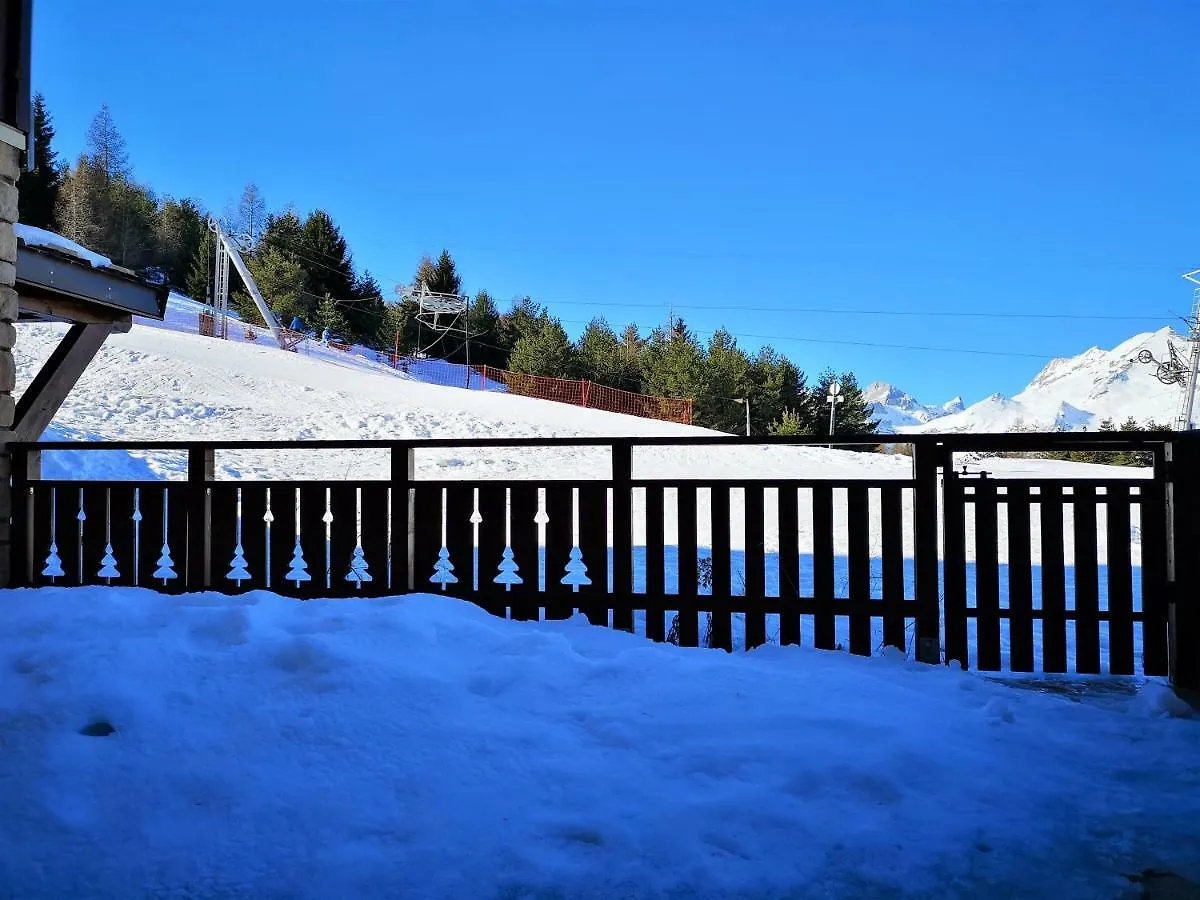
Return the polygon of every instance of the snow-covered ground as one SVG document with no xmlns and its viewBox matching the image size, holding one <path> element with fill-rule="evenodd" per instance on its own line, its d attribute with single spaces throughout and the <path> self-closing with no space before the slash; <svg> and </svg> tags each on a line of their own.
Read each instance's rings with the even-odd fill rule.
<svg viewBox="0 0 1200 900">
<path fill-rule="evenodd" d="M 1104 419 L 1112 419 L 1118 426 L 1131 416 L 1142 426 L 1151 420 L 1168 427 L 1174 424 L 1182 394 L 1179 385 L 1163 385 L 1154 377 L 1154 367 L 1136 361 L 1140 351 L 1149 350 L 1156 360 L 1169 360 L 1169 344 L 1186 360 L 1189 351 L 1186 341 L 1168 326 L 1158 331 L 1139 334 L 1110 350 L 1094 347 L 1076 356 L 1052 360 L 1022 391 L 1011 398 L 997 393 L 964 409 L 960 397 L 943 406 L 926 406 L 891 384 L 872 384 L 865 393 L 882 430 L 899 433 L 1007 432 L 1017 430 L 1097 430 Z"/>
<path fill-rule="evenodd" d="M 687 898 L 927 897 L 1118 898 L 1145 869 L 1166 869 L 1200 881 L 1200 722 L 1159 683 L 1079 702 L 1062 695 L 1018 689 L 952 670 L 771 645 L 744 655 L 663 646 L 578 622 L 516 623 L 491 618 L 471 605 L 433 597 L 300 603 L 268 595 L 166 597 L 132 589 L 46 589 L 7 595 L 0 634 L 0 894 L 24 898 L 485 898 Z"/>
</svg>

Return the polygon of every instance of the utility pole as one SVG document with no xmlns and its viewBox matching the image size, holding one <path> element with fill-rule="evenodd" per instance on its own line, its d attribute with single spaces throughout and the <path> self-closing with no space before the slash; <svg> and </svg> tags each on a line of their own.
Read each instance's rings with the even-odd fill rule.
<svg viewBox="0 0 1200 900">
<path fill-rule="evenodd" d="M 844 397 L 841 393 L 842 388 L 839 382 L 835 381 L 830 384 L 826 401 L 830 406 L 829 431 L 830 441 L 829 448 L 832 449 L 832 438 L 834 434 L 835 424 L 835 416 L 836 404 L 844 402 Z"/>
</svg>

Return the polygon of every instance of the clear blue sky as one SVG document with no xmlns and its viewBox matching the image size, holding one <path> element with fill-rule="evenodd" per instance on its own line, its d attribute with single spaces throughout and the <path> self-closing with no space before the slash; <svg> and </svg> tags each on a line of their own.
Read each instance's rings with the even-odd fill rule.
<svg viewBox="0 0 1200 900">
<path fill-rule="evenodd" d="M 1041 359 L 839 345 L 822 341 L 957 347 L 1050 357 L 1113 344 L 1186 313 L 1192 300 L 1180 273 L 1200 265 L 1200 55 L 1195 50 L 1200 8 L 1193 0 L 1079 0 L 944 2 L 576 2 L 572 0 L 205 2 L 39 0 L 35 11 L 34 86 L 46 95 L 64 155 L 78 154 L 88 120 L 107 101 L 129 145 L 136 176 L 160 193 L 195 197 L 220 211 L 254 180 L 273 207 L 326 208 L 341 226 L 360 264 L 374 271 L 386 291 L 411 276 L 419 255 L 450 249 L 470 290 L 485 288 L 502 301 L 526 293 L 548 304 L 574 334 L 594 314 L 647 326 L 665 321 L 671 305 L 702 335 L 724 323 L 750 351 L 770 341 L 813 375 L 827 365 L 899 384 L 926 402 L 1020 390 L 1044 363 Z M 1127 320 L 1003 319 L 863 315 L 881 309 L 912 313 L 971 311 L 1138 317 Z"/>
</svg>

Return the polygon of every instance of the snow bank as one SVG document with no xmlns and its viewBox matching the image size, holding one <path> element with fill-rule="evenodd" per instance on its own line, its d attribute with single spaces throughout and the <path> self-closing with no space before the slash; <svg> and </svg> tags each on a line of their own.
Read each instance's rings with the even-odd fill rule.
<svg viewBox="0 0 1200 900">
<path fill-rule="evenodd" d="M 294 602 L 263 594 L 169 598 L 132 589 L 51 589 L 0 594 L 0 885 L 24 898 L 231 897 L 596 898 L 627 897 L 1114 897 L 1129 883 L 1123 876 L 1156 867 L 1199 878 L 1200 722 L 1159 715 L 1163 701 L 1084 703 L 890 659 L 768 646 L 745 656 L 674 648 L 578 623 L 510 623 L 461 602 L 435 598 Z"/>
<path fill-rule="evenodd" d="M 52 232 L 32 226 L 18 223 L 13 226 L 17 237 L 25 242 L 27 246 L 48 247 L 68 252 L 89 262 L 93 267 L 104 268 L 112 265 L 111 260 L 67 238 Z"/>
</svg>

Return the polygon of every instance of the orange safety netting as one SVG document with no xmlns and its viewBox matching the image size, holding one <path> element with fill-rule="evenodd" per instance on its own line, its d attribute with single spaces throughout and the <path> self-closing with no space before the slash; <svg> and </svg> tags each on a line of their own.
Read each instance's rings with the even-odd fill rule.
<svg viewBox="0 0 1200 900">
<path fill-rule="evenodd" d="M 527 375 L 484 365 L 468 366 L 439 359 L 417 358 L 381 351 L 378 357 L 388 365 L 406 372 L 426 383 L 477 390 L 504 392 L 595 409 L 684 424 L 691 424 L 693 401 L 689 399 L 649 396 L 597 384 L 590 381 Z"/>
</svg>

